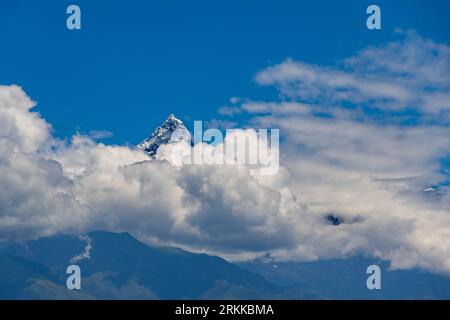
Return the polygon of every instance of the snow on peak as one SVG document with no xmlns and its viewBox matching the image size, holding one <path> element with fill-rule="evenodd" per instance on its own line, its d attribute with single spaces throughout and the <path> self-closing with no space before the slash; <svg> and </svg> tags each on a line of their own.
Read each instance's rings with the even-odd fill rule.
<svg viewBox="0 0 450 320">
<path fill-rule="evenodd" d="M 138 144 L 137 148 L 143 150 L 147 154 L 152 157 L 156 156 L 156 152 L 160 145 L 175 142 L 171 140 L 173 132 L 179 129 L 188 132 L 182 121 L 178 119 L 171 113 L 168 118 L 163 122 L 161 126 L 154 130 L 145 140 Z"/>
</svg>

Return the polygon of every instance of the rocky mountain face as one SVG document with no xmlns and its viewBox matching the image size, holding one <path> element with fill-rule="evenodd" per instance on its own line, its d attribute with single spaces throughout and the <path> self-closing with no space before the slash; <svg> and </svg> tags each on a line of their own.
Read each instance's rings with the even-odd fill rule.
<svg viewBox="0 0 450 320">
<path fill-rule="evenodd" d="M 116 233 L 97 231 L 81 236 L 59 235 L 10 246 L 0 251 L 0 299 L 312 299 L 318 297 L 306 291 L 272 284 L 261 276 L 242 268 L 219 257 L 202 254 L 196 254 L 175 248 L 164 248 L 150 247 L 139 241 L 127 233 Z M 81 290 L 70 290 L 66 289 L 67 267 L 74 263 L 81 268 Z"/>
<path fill-rule="evenodd" d="M 172 134 L 176 131 L 180 132 L 186 136 L 186 137 L 191 135 L 181 120 L 177 119 L 173 114 L 170 114 L 169 117 L 144 140 L 139 144 L 138 143 L 137 148 L 142 150 L 151 157 L 155 157 L 158 148 L 163 144 L 174 143 L 178 141 L 172 138 Z"/>
</svg>

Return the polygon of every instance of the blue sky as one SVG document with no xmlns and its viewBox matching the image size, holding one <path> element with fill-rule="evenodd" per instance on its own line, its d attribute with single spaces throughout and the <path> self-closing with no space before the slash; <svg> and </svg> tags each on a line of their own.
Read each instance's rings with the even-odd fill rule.
<svg viewBox="0 0 450 320">
<path fill-rule="evenodd" d="M 19 84 L 38 103 L 37 110 L 53 125 L 56 135 L 61 137 L 70 136 L 76 131 L 107 130 L 115 133 L 108 143 L 137 143 L 172 112 L 183 120 L 208 119 L 218 116 L 216 110 L 234 96 L 263 100 L 277 96 L 275 88 L 258 86 L 253 79 L 255 73 L 288 57 L 308 63 L 330 65 L 343 58 L 354 55 L 360 49 L 395 39 L 394 28 L 415 29 L 424 37 L 429 37 L 440 43 L 449 43 L 450 21 L 448 17 L 450 3 L 446 1 L 376 1 L 382 10 L 382 31 L 370 31 L 365 28 L 365 9 L 372 1 L 154 1 L 40 1 L 2 0 L 0 4 L 0 32 L 3 44 L 0 54 L 0 84 Z M 66 8 L 71 3 L 80 5 L 82 12 L 82 31 L 68 31 L 65 25 Z"/>
<path fill-rule="evenodd" d="M 448 170 L 450 125 L 450 40 L 449 1 L 377 1 L 382 13 L 382 31 L 369 31 L 366 27 L 368 1 L 281 2 L 277 1 L 76 1 L 82 12 L 82 31 L 69 31 L 66 27 L 68 1 L 1 1 L 0 5 L 0 33 L 3 44 L 0 53 L 0 190 L 0 239 L 17 240 L 62 232 L 87 232 L 93 230 L 127 231 L 151 244 L 172 245 L 235 259 L 250 259 L 267 255 L 276 260 L 290 259 L 300 261 L 366 254 L 390 261 L 394 269 L 420 268 L 450 275 L 450 192 Z M 279 173 L 270 177 L 254 177 L 248 167 L 196 165 L 176 167 L 167 156 L 174 145 L 164 145 L 153 160 L 139 150 L 121 146 L 138 144 L 172 112 L 192 129 L 192 120 L 228 121 L 257 128 L 278 128 L 281 135 Z M 99 143 L 76 134 L 67 145 L 52 137 L 68 138 L 77 132 L 87 133 L 104 129 L 115 134 Z M 332 227 L 326 219 L 331 213 L 342 218 L 343 224 Z M 42 118 L 29 110 L 32 104 L 28 96 L 37 102 Z M 47 131 L 50 123 L 55 132 Z"/>
</svg>

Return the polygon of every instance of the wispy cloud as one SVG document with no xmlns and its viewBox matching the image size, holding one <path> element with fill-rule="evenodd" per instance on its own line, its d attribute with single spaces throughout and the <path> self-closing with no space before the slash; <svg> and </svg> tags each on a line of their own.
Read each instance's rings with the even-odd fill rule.
<svg viewBox="0 0 450 320">
<path fill-rule="evenodd" d="M 80 240 L 85 242 L 87 244 L 86 245 L 82 253 L 71 258 L 70 263 L 76 263 L 84 259 L 91 259 L 90 253 L 92 249 L 92 238 L 91 238 L 88 236 L 82 236 L 84 235 L 80 236 L 79 237 Z"/>
<path fill-rule="evenodd" d="M 104 130 L 93 130 L 88 133 L 88 136 L 93 139 L 96 140 L 111 138 L 113 135 L 114 134 L 110 131 Z"/>
<path fill-rule="evenodd" d="M 256 81 L 263 85 L 275 85 L 280 88 L 282 95 L 308 102 L 332 104 L 341 104 L 346 102 L 391 111 L 397 111 L 412 108 L 424 113 L 437 114 L 450 111 L 450 46 L 436 43 L 431 40 L 422 38 L 410 31 L 402 41 L 392 42 L 380 47 L 375 47 L 364 49 L 355 56 L 347 59 L 337 66 L 325 66 L 313 65 L 288 59 L 282 63 L 267 68 L 256 75 Z"/>
</svg>

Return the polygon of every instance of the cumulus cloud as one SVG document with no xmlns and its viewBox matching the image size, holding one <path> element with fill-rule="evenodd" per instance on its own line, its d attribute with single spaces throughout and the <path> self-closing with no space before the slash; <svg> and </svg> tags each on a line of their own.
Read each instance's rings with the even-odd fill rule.
<svg viewBox="0 0 450 320">
<path fill-rule="evenodd" d="M 35 104 L 18 86 L 0 86 L 0 241 L 23 240 L 61 232 L 82 233 L 93 230 L 127 231 L 148 243 L 180 246 L 191 250 L 218 254 L 233 259 L 249 259 L 262 256 L 278 260 L 310 260 L 351 256 L 355 254 L 370 254 L 390 261 L 393 268 L 421 268 L 450 274 L 450 193 L 442 182 L 448 178 L 441 169 L 441 161 L 450 151 L 450 128 L 438 120 L 432 124 L 429 119 L 446 110 L 440 102 L 429 109 L 425 106 L 431 94 L 448 94 L 447 46 L 409 35 L 404 41 L 376 48 L 370 48 L 347 60 L 342 68 L 310 65 L 289 60 L 258 73 L 257 81 L 278 86 L 284 96 L 281 101 L 253 101 L 249 99 L 233 99 L 231 116 L 246 113 L 252 117 L 247 125 L 257 128 L 281 128 L 281 166 L 276 175 L 257 175 L 244 165 L 181 165 L 170 161 L 171 146 L 160 148 L 155 159 L 150 159 L 140 150 L 100 143 L 87 136 L 77 134 L 68 141 L 59 140 L 52 135 L 50 125 L 32 109 Z M 413 107 L 428 117 L 424 122 L 401 124 L 388 118 L 379 119 L 366 109 L 349 109 L 337 102 L 344 100 L 387 110 L 397 110 Z M 387 62 L 393 50 L 404 56 L 394 66 Z M 375 90 L 364 87 L 369 78 L 378 83 Z M 330 217 L 338 217 L 340 224 L 330 223 Z M 431 62 L 422 68 L 422 61 Z M 379 61 L 379 54 L 386 56 Z"/>
<path fill-rule="evenodd" d="M 38 147 L 42 145 L 49 137 L 49 130 L 50 126 L 35 113 L 27 112 L 36 105 L 29 97 L 24 94 L 20 87 L 16 86 L 0 86 L 0 106 L 2 114 L 0 118 L 0 142 L 3 148 L 8 148 L 13 150 L 27 153 L 36 151 Z"/>
<path fill-rule="evenodd" d="M 51 135 L 50 127 L 39 115 L 31 110 L 34 104 L 18 86 L 0 88 L 1 94 L 6 97 L 0 108 L 0 118 L 8 121 L 2 136 L 0 170 L 0 184 L 2 191 L 0 197 L 0 236 L 3 241 L 30 239 L 59 232 L 79 233 L 97 229 L 117 231 L 128 231 L 149 243 L 177 245 L 203 251 L 227 253 L 240 256 L 295 244 L 296 235 L 290 224 L 293 215 L 299 213 L 285 204 L 286 200 L 278 189 L 262 185 L 246 166 L 234 165 L 194 165 L 178 166 L 164 158 L 164 147 L 155 159 L 151 159 L 141 151 L 122 146 L 111 146 L 96 142 L 89 137 L 77 134 L 68 142 L 59 140 Z M 17 100 L 18 108 L 13 108 Z"/>
</svg>

